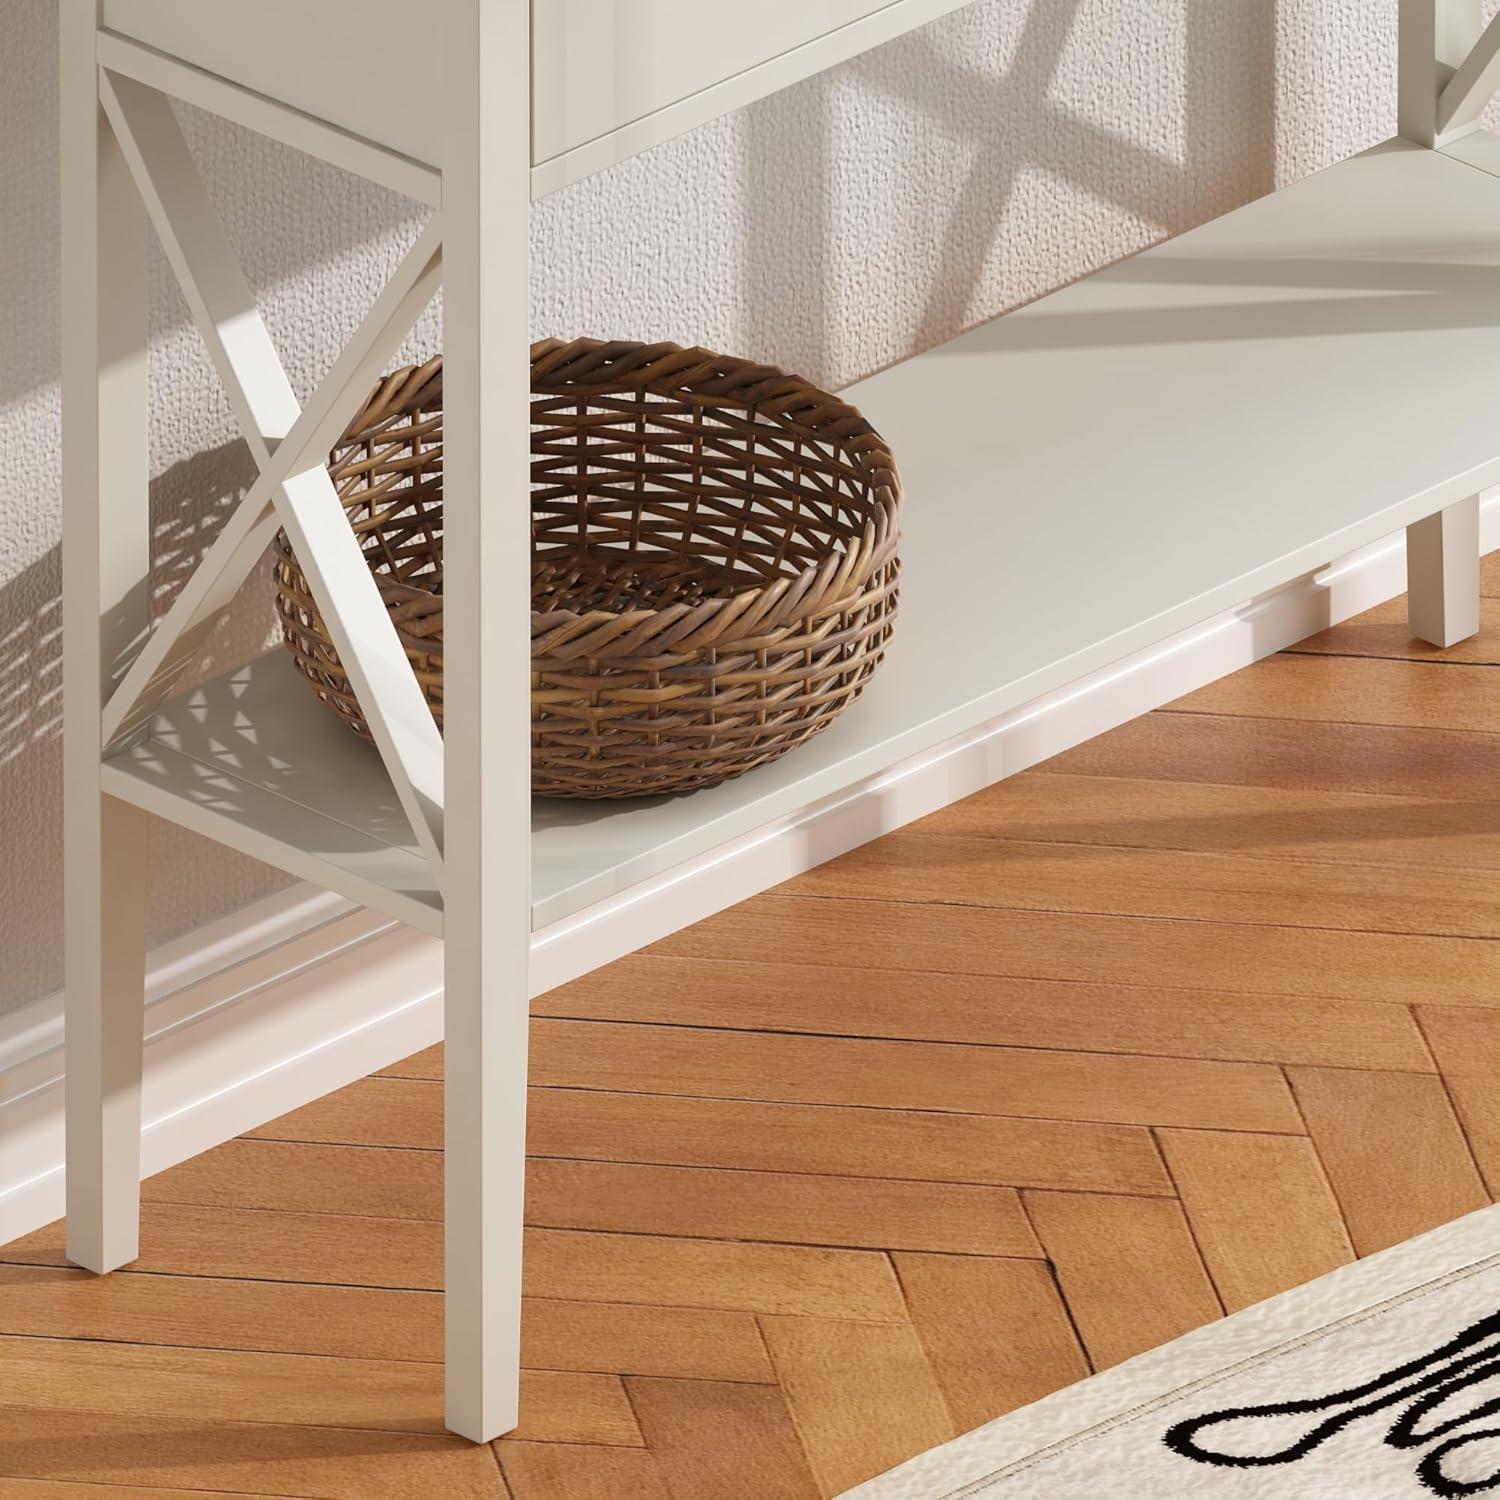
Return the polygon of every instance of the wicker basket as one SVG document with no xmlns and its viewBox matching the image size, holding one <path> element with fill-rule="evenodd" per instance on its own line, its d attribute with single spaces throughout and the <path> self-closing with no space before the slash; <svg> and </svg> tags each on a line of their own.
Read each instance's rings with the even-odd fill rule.
<svg viewBox="0 0 1500 1500">
<path fill-rule="evenodd" d="M 647 795 L 710 786 L 766 763 L 822 730 L 859 694 L 882 658 L 896 615 L 900 486 L 885 445 L 856 409 L 772 368 L 672 344 L 548 340 L 532 348 L 532 781 L 538 795 L 593 798 Z M 419 680 L 442 723 L 442 370 L 437 359 L 382 380 L 330 456 L 331 473 Z M 287 646 L 320 697 L 363 736 L 369 732 L 285 534 L 275 543 L 277 600 Z"/>
</svg>

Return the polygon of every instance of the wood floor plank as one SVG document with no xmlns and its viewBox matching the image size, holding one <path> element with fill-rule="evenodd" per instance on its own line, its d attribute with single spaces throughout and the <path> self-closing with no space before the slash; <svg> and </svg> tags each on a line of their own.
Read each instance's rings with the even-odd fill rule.
<svg viewBox="0 0 1500 1500">
<path fill-rule="evenodd" d="M 440 1042 L 378 1072 L 376 1076 L 387 1077 L 399 1077 L 440 1080 L 443 1076 L 443 1048 Z"/>
<path fill-rule="evenodd" d="M 1029 1215 L 1054 1266 L 1065 1299 L 1094 1368 L 1103 1369 L 1217 1318 L 1222 1310 L 1180 1205 L 1176 1201 L 1041 1191 L 1023 1195 Z"/>
<path fill-rule="evenodd" d="M 226 1142 L 142 1182 L 142 1201 L 429 1220 L 441 1220 L 443 1211 L 442 1159 L 438 1151 L 319 1145 L 301 1142 L 240 1138 Z"/>
<path fill-rule="evenodd" d="M 631 1379 L 628 1390 L 648 1445 L 676 1500 L 746 1500 L 809 1500 L 819 1493 L 780 1389 L 709 1382 Z"/>
<path fill-rule="evenodd" d="M 1163 1130 L 1158 1135 L 1202 1256 L 1227 1311 L 1232 1312 L 1308 1281 L 1354 1259 L 1354 1252 L 1335 1197 L 1311 1142 L 1307 1138 L 1220 1132 Z"/>
<path fill-rule="evenodd" d="M 436 1361 L 441 1358 L 441 1299 L 438 1293 L 219 1278 L 200 1275 L 179 1276 L 124 1270 L 103 1278 L 58 1264 L 0 1265 L 0 1329 L 9 1334 L 56 1338 L 87 1338 L 124 1343 L 322 1356 L 347 1359 Z"/>
<path fill-rule="evenodd" d="M 893 1256 L 915 1327 L 956 1426 L 963 1432 L 1087 1376 L 1090 1369 L 1049 1266 L 1035 1261 L 970 1256 L 900 1253 Z"/>
<path fill-rule="evenodd" d="M 698 1028 L 541 1019 L 533 1022 L 532 1077 L 542 1086 L 915 1110 L 959 1111 L 990 1115 L 1137 1124 L 1180 1124 L 1209 1128 L 1277 1131 L 1301 1130 L 1301 1122 L 1280 1069 L 1268 1065 L 1113 1055 L 1095 1052 L 1006 1049 L 938 1043 L 727 1031 Z"/>
<path fill-rule="evenodd" d="M 1491 690 L 1493 679 L 1487 667 L 1444 662 L 1412 662 L 1285 653 L 1268 657 L 1176 700 L 1168 711 L 1366 725 L 1500 733 L 1500 700 Z"/>
<path fill-rule="evenodd" d="M 1220 989 L 1168 989 L 1155 982 L 1137 986 L 987 975 L 925 973 L 851 966 L 802 965 L 759 959 L 733 960 L 679 958 L 638 953 L 537 999 L 538 1012 L 567 1017 L 832 1034 L 857 1027 L 861 1034 L 895 1038 L 1228 1060 L 1434 1071 L 1430 1056 L 1406 1006 L 1312 997 L 1253 996 Z"/>
<path fill-rule="evenodd" d="M 535 1159 L 528 1165 L 527 1212 L 529 1222 L 557 1227 L 879 1249 L 904 1248 L 960 1253 L 1040 1257 L 1042 1253 L 1013 1188 L 975 1184 L 544 1159 Z"/>
<path fill-rule="evenodd" d="M 1411 636 L 1404 596 L 1387 602 L 1304 641 L 1292 648 L 1292 653 L 1352 657 L 1374 657 L 1415 661 L 1437 661 L 1479 665 L 1500 664 L 1500 612 L 1490 609 L 1482 615 L 1478 634 L 1443 650 Z"/>
<path fill-rule="evenodd" d="M 751 959 L 772 947 L 784 961 L 833 965 L 851 948 L 870 966 L 922 971 L 1029 975 L 1060 980 L 1192 988 L 1226 988 L 1248 992 L 1413 1003 L 1500 1005 L 1500 944 L 1476 939 L 1257 927 L 1218 922 L 1154 920 L 1009 911 L 769 894 L 716 915 L 665 940 L 651 950 L 679 956 Z M 840 943 L 829 944 L 829 931 L 839 932 Z"/>
<path fill-rule="evenodd" d="M 1298 1068 L 1288 1073 L 1344 1216 L 1355 1248 L 1361 1256 L 1388 1247 L 1486 1204 L 1488 1196 L 1440 1078 L 1415 1075 Z"/>
<path fill-rule="evenodd" d="M 1492 1197 L 1500 1197 L 1500 1092 L 1495 1083 L 1500 1077 L 1500 1013 L 1431 1005 L 1420 1009 L 1421 1023 L 1441 1071 L 1465 1135 Z"/>
<path fill-rule="evenodd" d="M 865 1251 L 631 1235 L 602 1235 L 568 1231 L 530 1230 L 526 1247 L 539 1265 L 533 1285 L 560 1297 L 586 1301 L 648 1300 L 677 1306 L 753 1312 L 794 1313 L 884 1322 L 903 1320 L 904 1304 L 887 1258 Z"/>
<path fill-rule="evenodd" d="M 440 1361 L 442 1357 L 442 1305 L 439 1293 L 156 1274 L 127 1270 L 102 1278 L 69 1267 L 0 1265 L 0 1331 L 19 1335 L 324 1356 L 350 1359 Z M 752 1315 L 703 1309 L 527 1298 L 522 1313 L 522 1361 L 528 1368 L 767 1382 L 774 1378 Z"/>
<path fill-rule="evenodd" d="M 441 1382 L 434 1367 L 416 1362 L 349 1360 L 0 1336 L 0 1383 L 5 1405 L 52 1411 L 233 1423 L 251 1412 L 264 1423 L 442 1435 L 443 1427 Z M 618 1376 L 527 1370 L 523 1376 L 520 1435 L 537 1439 L 640 1446 L 641 1439 Z"/>
<path fill-rule="evenodd" d="M 1500 801 L 1473 804 L 1445 801 L 1431 795 L 1389 795 L 1297 785 L 1220 784 L 1175 778 L 1074 774 L 1056 770 L 1054 761 L 1004 781 L 910 825 L 908 833 L 1038 842 L 1253 855 L 1341 865 L 1350 860 L 1388 870 L 1407 868 L 1492 871 L 1500 867 Z M 1168 731 L 1180 723 L 1191 731 L 1192 721 L 1167 717 Z"/>
<path fill-rule="evenodd" d="M 37 1477 L 79 1486 L 122 1475 L 133 1485 L 190 1491 L 202 1487 L 218 1493 L 317 1497 L 326 1500 L 434 1500 L 508 1500 L 493 1454 L 460 1438 L 265 1422 L 220 1422 L 202 1416 L 170 1417 L 147 1412 L 124 1415 L 68 1409 L 26 1408 L 0 1403 L 0 1475 Z M 96 1486 L 93 1500 L 117 1500 L 111 1485 Z"/>
<path fill-rule="evenodd" d="M 1018 1186 L 1037 1184 L 1163 1194 L 1171 1190 L 1150 1132 L 1141 1127 L 924 1112 L 627 1095 L 545 1088 L 532 1095 L 531 1140 L 534 1154 L 575 1159 L 600 1159 L 880 1178 L 899 1172 L 913 1179 Z"/>
<path fill-rule="evenodd" d="M 512 1500 L 673 1500 L 655 1455 L 647 1450 L 504 1440 L 495 1447 Z"/>
<path fill-rule="evenodd" d="M 861 1250 L 532 1228 L 526 1235 L 526 1289 L 533 1297 L 752 1312 L 794 1312 L 859 1319 L 898 1320 L 904 1315 L 899 1289 L 885 1256 Z M 138 1271 L 176 1275 L 434 1290 L 441 1289 L 441 1226 L 399 1221 L 157 1204 L 142 1213 L 142 1255 L 134 1265 Z M 61 1267 L 66 1261 L 60 1226 L 54 1225 L 5 1247 L 0 1261 Z"/>
<path fill-rule="evenodd" d="M 535 1000 L 521 1432 L 486 1449 L 441 1432 L 442 1047 L 433 1047 L 146 1183 L 142 1259 L 105 1280 L 67 1268 L 58 1225 L 0 1251 L 0 1499 L 272 1494 L 358 1500 L 802 1500 L 834 1491 L 1051 1389 L 1483 1202 L 1500 1181 L 1500 946 L 1492 884 L 1500 865 L 1500 705 L 1487 674 L 1500 663 L 1497 625 L 1440 657 L 1411 642 L 1392 604 Z M 1499 553 L 1485 562 L 1487 591 L 1500 602 Z"/>
<path fill-rule="evenodd" d="M 1417 880 L 1398 881 L 1383 865 L 1358 862 L 1360 852 L 1348 845 L 1340 863 L 1198 850 L 1159 850 L 1066 843 L 1004 841 L 915 830 L 894 832 L 782 886 L 790 894 L 925 902 L 985 907 L 1380 932 L 1492 937 L 1500 931 L 1500 918 L 1493 900 L 1494 872 L 1430 868 Z"/>
<path fill-rule="evenodd" d="M 245 1133 L 248 1139 L 332 1143 L 436 1151 L 442 1148 L 442 1095 L 440 1087 L 425 1081 L 370 1076 Z"/>
<path fill-rule="evenodd" d="M 0 1478 L 0 1500 L 195 1500 L 199 1497 L 209 1497 L 213 1500 L 295 1500 L 295 1497 L 278 1497 L 265 1492 L 206 1490 L 195 1488 L 146 1488 L 124 1484 Z"/>
<path fill-rule="evenodd" d="M 1423 729 L 1300 721 L 1289 718 L 1244 718 L 1223 714 L 1158 712 L 1143 716 L 1051 759 L 1043 772 L 1123 777 L 1426 798 L 1438 803 L 1433 816 L 1447 820 L 1467 816 L 1477 831 L 1494 832 L 1500 793 L 1493 772 L 1497 748 L 1495 735 L 1447 728 Z"/>
<path fill-rule="evenodd" d="M 152 1204 L 141 1207 L 141 1254 L 131 1267 L 136 1271 L 177 1276 L 429 1291 L 441 1289 L 441 1224 L 406 1220 L 233 1209 L 198 1205 Z M 26 1236 L 0 1250 L 0 1262 L 53 1266 L 67 1265 L 60 1222 Z"/>
<path fill-rule="evenodd" d="M 529 1297 L 523 1303 L 522 1360 L 530 1368 L 585 1369 L 597 1372 L 669 1378 L 768 1383 L 776 1379 L 752 1314 L 709 1307 L 676 1307 L 657 1301 L 649 1305 Z"/>
<path fill-rule="evenodd" d="M 834 1495 L 954 1436 L 957 1430 L 920 1341 L 910 1324 L 880 1327 L 824 1319 L 762 1318 L 762 1326 L 799 1435 L 823 1495 Z"/>
<path fill-rule="evenodd" d="M 1014 1189 L 981 1185 L 536 1158 L 527 1165 L 527 1223 L 547 1227 L 873 1248 L 902 1248 L 1013 1256 L 1041 1255 Z M 236 1140 L 206 1153 L 142 1185 L 147 1201 L 354 1215 L 369 1214 L 437 1221 L 442 1214 L 442 1162 L 436 1153 L 292 1142 Z M 371 1196 L 364 1188 L 380 1164 L 389 1162 L 399 1187 Z"/>
<path fill-rule="evenodd" d="M 535 1156 L 857 1176 L 886 1177 L 896 1163 L 917 1178 L 1010 1186 L 1044 1183 L 1091 1189 L 1151 1192 L 1169 1191 L 1150 1136 L 1140 1127 L 944 1113 L 625 1094 L 552 1088 L 532 1090 L 528 1123 L 530 1151 Z M 429 1082 L 368 1078 L 256 1131 L 256 1137 L 364 1145 L 397 1145 L 422 1136 L 425 1117 L 440 1127 L 441 1089 Z"/>
</svg>

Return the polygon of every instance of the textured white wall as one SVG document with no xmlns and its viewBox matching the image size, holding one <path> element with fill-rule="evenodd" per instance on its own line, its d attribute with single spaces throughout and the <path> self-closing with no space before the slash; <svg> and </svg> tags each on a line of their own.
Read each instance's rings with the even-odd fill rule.
<svg viewBox="0 0 1500 1500">
<path fill-rule="evenodd" d="M 777 362 L 827 384 L 843 383 L 1379 139 L 1394 129 L 1394 0 L 980 0 L 950 18 L 548 199 L 533 211 L 533 331 L 696 341 Z M 8 0 L 0 89 L 0 852 L 0 1011 L 59 983 L 59 568 L 55 0 Z M 416 229 L 409 204 L 197 114 L 190 135 L 300 390 L 307 393 Z M 154 510 L 160 603 L 168 599 L 250 472 L 210 368 L 160 261 L 153 276 Z M 270 871 L 160 824 L 151 846 L 155 937 L 163 939 L 263 893 L 278 882 Z M 269 627 L 264 578 L 256 580 L 210 654 L 219 670 L 255 650 Z M 437 346 L 436 315 L 417 332 L 413 353 Z"/>
</svg>

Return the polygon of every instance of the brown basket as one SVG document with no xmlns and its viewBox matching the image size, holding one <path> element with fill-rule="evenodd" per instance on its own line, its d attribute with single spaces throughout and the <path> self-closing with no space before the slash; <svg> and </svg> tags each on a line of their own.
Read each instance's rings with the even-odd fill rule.
<svg viewBox="0 0 1500 1500">
<path fill-rule="evenodd" d="M 532 348 L 532 783 L 538 795 L 594 798 L 645 795 L 710 786 L 772 760 L 826 727 L 858 695 L 883 657 L 896 615 L 900 485 L 886 446 L 856 409 L 778 370 L 694 348 L 581 340 L 544 340 Z M 383 379 L 333 450 L 329 469 L 438 724 L 442 723 L 442 368 L 439 358 Z M 289 543 L 283 533 L 276 540 L 277 599 L 286 644 L 319 696 L 364 737 L 369 731 Z"/>
</svg>

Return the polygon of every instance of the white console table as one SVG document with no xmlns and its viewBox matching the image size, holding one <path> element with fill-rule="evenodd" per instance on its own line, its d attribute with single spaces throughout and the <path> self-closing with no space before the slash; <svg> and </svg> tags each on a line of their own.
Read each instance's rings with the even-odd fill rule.
<svg viewBox="0 0 1500 1500">
<path fill-rule="evenodd" d="M 1407 526 L 1414 631 L 1445 645 L 1477 628 L 1477 491 L 1500 479 L 1500 143 L 1474 124 L 1500 73 L 1500 28 L 1482 29 L 1478 0 L 1402 0 L 1401 137 L 864 382 L 849 393 L 892 443 L 908 492 L 902 613 L 890 658 L 864 699 L 828 732 L 775 765 L 710 791 L 659 802 L 531 807 L 529 794 L 527 202 L 956 8 L 962 0 L 806 0 L 743 10 L 697 0 L 256 0 L 63 0 L 68 1247 L 74 1261 L 103 1273 L 137 1254 L 145 814 L 150 811 L 445 938 L 448 1424 L 481 1441 L 516 1423 L 528 994 L 579 975 L 882 830 L 876 793 L 1015 707 L 1392 531 Z M 433 218 L 318 392 L 300 407 L 213 214 L 168 100 L 179 97 L 427 203 Z M 447 740 L 439 738 L 322 465 L 332 441 L 441 283 L 445 299 Z M 148 217 L 182 285 L 261 473 L 162 622 L 149 633 L 144 244 Z M 278 525 L 292 536 L 378 743 L 362 746 L 314 703 L 282 652 L 192 689 L 182 672 Z M 957 671 L 945 643 L 960 635 L 988 644 Z"/>
</svg>

